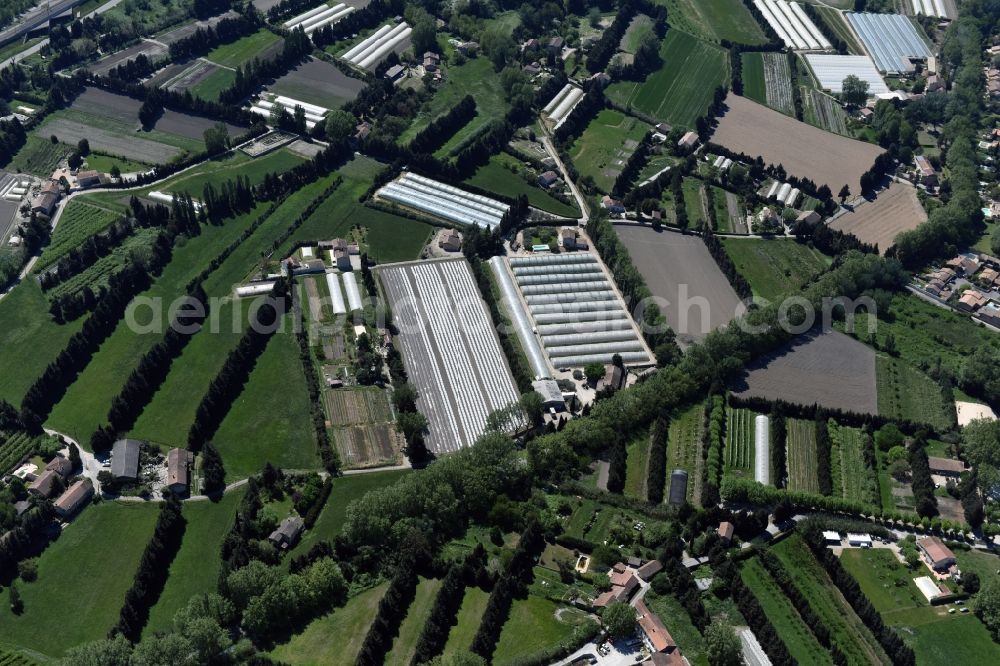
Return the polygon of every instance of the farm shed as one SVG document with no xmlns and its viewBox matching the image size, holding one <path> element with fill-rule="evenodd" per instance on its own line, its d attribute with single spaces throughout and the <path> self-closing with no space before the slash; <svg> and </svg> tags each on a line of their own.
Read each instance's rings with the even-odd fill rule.
<svg viewBox="0 0 1000 666">
<path fill-rule="evenodd" d="M 926 59 L 933 54 L 909 18 L 896 14 L 880 14 L 847 12 L 846 18 L 863 43 L 867 52 L 871 54 L 879 70 L 891 74 L 901 74 L 913 71 L 912 59 Z"/>
<path fill-rule="evenodd" d="M 964 472 L 966 468 L 965 463 L 961 460 L 937 457 L 928 457 L 929 466 L 932 473 L 957 478 Z"/>
<path fill-rule="evenodd" d="M 835 531 L 830 530 L 826 530 L 822 532 L 825 543 L 828 545 L 841 545 L 841 537 L 839 533 Z"/>
<path fill-rule="evenodd" d="M 754 473 L 756 481 L 765 485 L 770 483 L 770 465 L 769 420 L 768 415 L 756 415 L 755 422 L 755 454 Z"/>
<path fill-rule="evenodd" d="M 185 494 L 188 490 L 190 481 L 189 476 L 190 468 L 193 463 L 193 453 L 186 449 L 178 448 L 173 448 L 168 452 L 167 461 L 167 477 L 166 484 L 172 493 L 179 494 Z"/>
<path fill-rule="evenodd" d="M 638 567 L 636 571 L 637 576 L 644 581 L 649 582 L 657 573 L 663 569 L 662 563 L 658 560 L 653 559 Z"/>
<path fill-rule="evenodd" d="M 844 79 L 849 75 L 853 75 L 868 83 L 868 91 L 870 95 L 889 92 L 889 89 L 872 60 L 867 55 L 850 55 L 806 54 L 805 57 L 821 88 L 836 94 L 841 93 Z"/>
<path fill-rule="evenodd" d="M 668 496 L 668 501 L 670 505 L 677 506 L 683 505 L 686 500 L 688 480 L 688 471 L 681 469 L 674 469 L 671 474 Z"/>
<path fill-rule="evenodd" d="M 142 445 L 140 441 L 133 439 L 122 439 L 115 442 L 112 449 L 111 472 L 115 479 L 138 479 L 139 456 Z"/>
<path fill-rule="evenodd" d="M 543 403 L 543 407 L 547 409 L 552 408 L 561 411 L 565 408 L 565 403 L 560 389 L 556 381 L 549 379 L 543 379 L 532 382 L 532 386 L 535 392 L 541 396 Z"/>
</svg>

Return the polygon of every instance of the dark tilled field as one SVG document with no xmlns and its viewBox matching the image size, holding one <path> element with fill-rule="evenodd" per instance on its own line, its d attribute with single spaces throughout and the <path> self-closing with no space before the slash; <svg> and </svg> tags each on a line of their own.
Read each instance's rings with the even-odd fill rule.
<svg viewBox="0 0 1000 666">
<path fill-rule="evenodd" d="M 105 75 L 112 69 L 120 64 L 130 61 L 143 54 L 152 59 L 160 57 L 167 53 L 167 49 L 160 44 L 145 41 L 118 52 L 107 56 L 99 60 L 95 63 L 87 67 L 91 72 L 101 75 Z"/>
<path fill-rule="evenodd" d="M 127 158 L 150 164 L 161 164 L 180 154 L 181 150 L 172 146 L 134 136 L 125 136 L 66 119 L 60 118 L 46 123 L 39 132 L 39 136 L 46 138 L 55 134 L 63 143 L 76 144 L 80 139 L 87 138 L 92 149 L 108 154 Z"/>
<path fill-rule="evenodd" d="M 155 130 L 174 134 L 195 140 L 202 140 L 205 131 L 218 122 L 209 118 L 180 113 L 167 109 L 156 123 Z M 245 132 L 247 127 L 226 123 L 230 137 L 235 137 Z"/>
<path fill-rule="evenodd" d="M 726 324 L 734 318 L 740 301 L 737 295 L 713 259 L 699 236 L 682 234 L 670 231 L 658 232 L 649 227 L 621 225 L 615 229 L 653 294 L 668 303 L 659 305 L 681 343 L 690 343 L 704 337 L 708 332 Z"/>
<path fill-rule="evenodd" d="M 826 407 L 864 413 L 877 414 L 876 364 L 874 350 L 846 335 L 835 331 L 821 333 L 808 333 L 801 336 L 794 342 L 752 364 L 742 379 L 734 383 L 731 389 L 738 396 L 757 396 L 772 400 L 779 399 L 792 403 L 807 405 L 817 404 Z"/>
<path fill-rule="evenodd" d="M 290 97 L 305 102 L 329 108 L 336 108 L 355 99 L 364 86 L 364 81 L 346 76 L 336 67 L 321 60 L 312 59 L 292 70 L 269 87 L 269 92 Z"/>
</svg>

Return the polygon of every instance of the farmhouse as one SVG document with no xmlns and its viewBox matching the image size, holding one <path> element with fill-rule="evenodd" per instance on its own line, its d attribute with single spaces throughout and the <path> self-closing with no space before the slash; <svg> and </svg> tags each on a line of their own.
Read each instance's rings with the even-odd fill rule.
<svg viewBox="0 0 1000 666">
<path fill-rule="evenodd" d="M 929 456 L 928 459 L 930 469 L 933 474 L 958 478 L 966 468 L 965 463 L 961 460 Z"/>
<path fill-rule="evenodd" d="M 677 143 L 678 147 L 690 150 L 696 146 L 698 142 L 698 135 L 692 131 L 687 131 Z"/>
<path fill-rule="evenodd" d="M 946 547 L 940 538 L 931 536 L 917 540 L 917 546 L 924 555 L 930 567 L 939 572 L 946 571 L 956 564 L 956 560 L 952 551 Z"/>
<path fill-rule="evenodd" d="M 626 570 L 622 572 L 612 571 L 609 577 L 612 585 L 612 589 L 619 587 L 624 589 L 626 597 L 630 596 L 639 585 L 639 581 L 631 571 Z"/>
<path fill-rule="evenodd" d="M 801 212 L 796 219 L 796 223 L 800 223 L 800 222 L 812 225 L 817 223 L 823 218 L 814 210 L 810 211 Z"/>
<path fill-rule="evenodd" d="M 95 170 L 78 171 L 77 178 L 77 183 L 80 188 L 85 189 L 92 187 L 96 187 L 101 185 L 102 181 L 100 173 Z"/>
<path fill-rule="evenodd" d="M 926 157 L 922 155 L 916 155 L 914 159 L 918 181 L 926 187 L 935 187 L 938 183 L 938 178 L 934 168 Z"/>
<path fill-rule="evenodd" d="M 542 187 L 547 189 L 558 183 L 560 178 L 557 172 L 550 170 L 544 172 L 538 176 L 538 184 Z"/>
<path fill-rule="evenodd" d="M 668 653 L 677 652 L 679 656 L 677 645 L 658 616 L 651 612 L 641 599 L 634 605 L 638 616 L 638 622 L 643 635 L 643 641 L 650 651 L 656 653 Z"/>
<path fill-rule="evenodd" d="M 644 581 L 649 582 L 655 574 L 662 570 L 663 566 L 659 560 L 653 559 L 638 567 L 636 571 L 637 576 Z"/>
<path fill-rule="evenodd" d="M 113 444 L 112 455 L 111 474 L 117 479 L 129 479 L 134 480 L 138 478 L 139 457 L 142 444 L 140 441 L 132 439 L 120 439 Z"/>
<path fill-rule="evenodd" d="M 62 455 L 56 455 L 46 466 L 46 471 L 54 471 L 64 478 L 68 478 L 71 474 L 73 470 L 73 465 L 71 461 Z"/>
<path fill-rule="evenodd" d="M 449 229 L 444 231 L 443 231 L 438 242 L 438 246 L 442 249 L 448 252 L 456 252 L 461 250 L 462 242 L 461 235 L 455 230 Z"/>
<path fill-rule="evenodd" d="M 950 268 L 958 274 L 967 277 L 972 276 L 979 268 L 981 264 L 978 257 L 974 255 L 959 255 L 945 263 L 946 267 Z"/>
<path fill-rule="evenodd" d="M 351 270 L 351 261 L 350 256 L 346 249 L 335 249 L 330 251 L 333 266 L 342 271 L 347 271 Z"/>
<path fill-rule="evenodd" d="M 175 448 L 169 451 L 167 458 L 167 465 L 168 469 L 167 478 L 167 486 L 172 493 L 180 495 L 186 493 L 189 487 L 189 473 L 190 467 L 193 462 L 193 453 L 185 449 Z"/>
<path fill-rule="evenodd" d="M 589 249 L 588 243 L 580 237 L 575 229 L 569 228 L 562 228 L 559 233 L 561 244 L 564 249 L 571 250 L 585 250 Z"/>
<path fill-rule="evenodd" d="M 612 587 L 612 589 L 601 593 L 592 604 L 594 608 L 603 608 L 613 603 L 618 602 L 624 603 L 628 601 L 628 595 L 623 587 Z"/>
<path fill-rule="evenodd" d="M 59 199 L 58 193 L 49 192 L 43 191 L 34 198 L 32 202 L 31 212 L 51 217 L 54 211 Z"/>
<path fill-rule="evenodd" d="M 52 496 L 59 478 L 59 474 L 55 471 L 47 470 L 37 477 L 28 487 L 29 492 L 39 497 L 48 498 Z"/>
<path fill-rule="evenodd" d="M 267 539 L 279 548 L 286 549 L 293 547 L 297 542 L 304 528 L 304 523 L 301 517 L 295 516 L 286 518 L 282 521 L 278 528 L 271 533 Z"/>
<path fill-rule="evenodd" d="M 624 213 L 626 210 L 623 204 L 619 201 L 614 199 L 608 195 L 604 195 L 602 199 L 602 206 L 610 212 L 613 213 Z"/>
<path fill-rule="evenodd" d="M 77 481 L 58 498 L 54 504 L 55 511 L 61 518 L 66 519 L 72 516 L 80 510 L 94 495 L 94 487 L 89 479 L 81 479 Z"/>
</svg>

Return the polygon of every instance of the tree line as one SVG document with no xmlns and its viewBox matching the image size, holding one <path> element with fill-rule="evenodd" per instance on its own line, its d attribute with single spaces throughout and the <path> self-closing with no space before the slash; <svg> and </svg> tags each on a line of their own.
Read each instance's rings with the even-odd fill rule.
<svg viewBox="0 0 1000 666">
<path fill-rule="evenodd" d="M 171 496 L 162 504 L 152 536 L 143 553 L 131 587 L 126 593 L 123 605 L 120 611 L 118 621 L 109 633 L 109 639 L 120 634 L 133 643 L 138 642 L 148 619 L 150 610 L 159 598 L 167 579 L 170 566 L 180 548 L 187 521 L 182 517 L 182 506 L 179 500 Z"/>
<path fill-rule="evenodd" d="M 312 43 L 301 28 L 290 31 L 286 36 L 282 50 L 269 59 L 263 60 L 256 58 L 237 67 L 234 81 L 230 86 L 219 93 L 219 103 L 226 105 L 236 105 L 259 89 L 261 85 L 272 79 L 281 77 L 310 54 L 313 48 Z"/>
<path fill-rule="evenodd" d="M 418 579 L 413 563 L 407 562 L 400 562 L 383 596 L 380 600 L 375 616 L 369 628 L 355 662 L 356 666 L 378 666 L 382 665 L 403 620 L 415 596 Z"/>
<path fill-rule="evenodd" d="M 591 46 L 587 55 L 586 66 L 587 70 L 595 73 L 603 71 L 607 66 L 610 60 L 617 52 L 621 41 L 637 12 L 636 3 L 631 0 L 619 0 L 615 19 L 611 25 L 603 31 L 600 38 Z"/>
<path fill-rule="evenodd" d="M 753 592 L 743 581 L 737 564 L 731 560 L 727 560 L 714 569 L 715 573 L 730 592 L 740 612 L 746 620 L 748 625 L 771 662 L 775 666 L 793 666 L 797 663 L 788 650 L 787 646 L 764 611 Z"/>
<path fill-rule="evenodd" d="M 612 188 L 612 196 L 619 198 L 628 192 L 634 179 L 639 175 L 649 156 L 651 145 L 652 132 L 647 132 L 635 150 L 629 158 L 621 171 L 617 177 Z"/>
<path fill-rule="evenodd" d="M 253 14 L 225 18 L 212 25 L 197 28 L 193 34 L 173 42 L 169 46 L 169 60 L 176 62 L 199 57 L 208 53 L 217 46 L 230 43 L 255 32 L 260 28 L 260 23 Z"/>
<path fill-rule="evenodd" d="M 234 349 L 230 351 L 222 367 L 212 381 L 198 406 L 194 420 L 188 432 L 188 449 L 198 452 L 213 436 L 235 400 L 242 391 L 257 360 L 276 331 L 280 318 L 286 313 L 289 284 L 282 278 L 278 278 L 268 298 L 251 316 L 247 329 Z"/>
<path fill-rule="evenodd" d="M 650 429 L 650 448 L 646 482 L 647 500 L 652 504 L 662 504 L 666 478 L 666 467 L 668 440 L 670 420 L 668 416 L 662 414 L 653 423 Z"/>
<path fill-rule="evenodd" d="M 701 237 L 710 254 L 741 300 L 748 303 L 753 297 L 752 289 L 748 281 L 742 275 L 718 238 L 710 229 L 704 229 Z"/>
<path fill-rule="evenodd" d="M 935 493 L 935 485 L 932 477 L 926 447 L 927 443 L 925 432 L 920 432 L 910 444 L 908 454 L 911 473 L 911 484 L 914 501 L 914 507 L 918 515 L 922 517 L 933 517 L 938 515 L 937 503 Z"/>
<path fill-rule="evenodd" d="M 771 475 L 771 481 L 776 488 L 785 488 L 787 484 L 786 450 L 787 442 L 787 421 L 780 407 L 776 406 L 769 416 L 769 436 Z"/>
<path fill-rule="evenodd" d="M 476 104 L 474 99 L 471 95 L 467 95 L 447 112 L 433 121 L 413 138 L 408 147 L 416 152 L 425 153 L 432 153 L 474 117 L 476 113 Z"/>
<path fill-rule="evenodd" d="M 725 444 L 726 413 L 724 397 L 715 393 L 705 403 L 705 445 L 703 449 L 706 461 L 701 497 L 701 506 L 715 506 L 719 500 L 719 485 L 723 467 L 723 451 Z"/>
</svg>

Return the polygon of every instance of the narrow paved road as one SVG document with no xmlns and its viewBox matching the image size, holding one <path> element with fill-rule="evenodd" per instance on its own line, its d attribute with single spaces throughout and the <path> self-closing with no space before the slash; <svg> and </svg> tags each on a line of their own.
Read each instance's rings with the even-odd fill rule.
<svg viewBox="0 0 1000 666">
<path fill-rule="evenodd" d="M 575 182 L 571 179 L 568 171 L 560 157 L 550 137 L 544 135 L 542 142 L 549 156 L 553 158 L 564 180 L 569 187 L 581 211 L 580 226 L 585 226 L 589 219 L 589 210 L 586 200 L 580 191 Z"/>
</svg>

